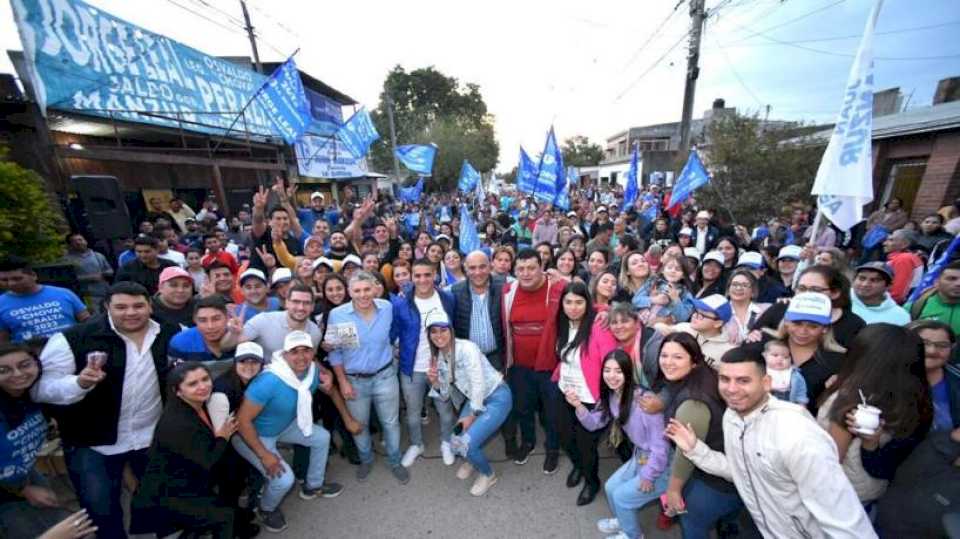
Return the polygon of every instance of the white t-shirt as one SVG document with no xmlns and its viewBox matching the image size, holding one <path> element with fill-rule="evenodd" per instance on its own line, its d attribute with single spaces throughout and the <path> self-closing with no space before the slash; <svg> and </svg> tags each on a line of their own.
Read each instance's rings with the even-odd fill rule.
<svg viewBox="0 0 960 539">
<path fill-rule="evenodd" d="M 581 367 L 581 346 L 578 347 L 565 353 L 565 361 L 560 362 L 560 370 L 558 384 L 562 393 L 569 388 L 573 388 L 577 393 L 581 401 L 588 404 L 594 404 L 595 401 L 590 391 Z M 568 345 L 573 341 L 576 335 L 576 330 L 571 327 L 568 336 Z"/>
<path fill-rule="evenodd" d="M 432 311 L 437 310 L 443 311 L 443 306 L 438 293 L 434 292 L 430 298 L 422 299 L 415 296 L 415 304 L 420 314 L 420 332 L 414 366 L 413 368 L 414 372 L 427 372 L 429 368 L 431 356 L 431 352 L 426 329 L 426 315 Z"/>
<path fill-rule="evenodd" d="M 166 253 L 156 255 L 160 258 L 168 260 L 177 264 L 182 268 L 186 267 L 186 262 L 185 255 L 179 252 L 172 249 L 168 249 Z"/>
</svg>

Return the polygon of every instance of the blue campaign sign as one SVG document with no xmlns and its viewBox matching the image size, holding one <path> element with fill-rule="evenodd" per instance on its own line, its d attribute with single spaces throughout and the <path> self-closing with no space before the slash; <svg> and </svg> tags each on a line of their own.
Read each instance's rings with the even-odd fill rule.
<svg viewBox="0 0 960 539">
<path fill-rule="evenodd" d="M 709 176 L 698 155 L 695 150 L 691 150 L 688 160 L 673 187 L 670 200 L 667 206 L 668 210 L 687 199 L 696 189 L 702 186 L 710 181 Z"/>
<path fill-rule="evenodd" d="M 627 182 L 624 194 L 623 205 L 621 209 L 624 211 L 635 203 L 638 195 L 638 150 L 635 146 L 632 156 L 630 166 L 627 173 Z"/>
<path fill-rule="evenodd" d="M 335 134 L 338 129 L 344 124 L 343 120 L 342 107 L 340 103 L 324 95 L 305 87 L 305 93 L 310 106 L 310 112 L 314 121 L 308 130 L 310 134 L 327 136 Z"/>
<path fill-rule="evenodd" d="M 339 140 L 343 142 L 348 151 L 356 158 L 362 158 L 368 153 L 370 145 L 380 137 L 366 108 L 362 107 L 337 131 L 336 135 Z"/>
<path fill-rule="evenodd" d="M 540 200 L 551 203 L 556 199 L 558 183 L 564 179 L 564 171 L 562 155 L 556 141 L 555 135 L 552 127 L 546 141 L 538 169 L 535 185 L 534 197 Z"/>
<path fill-rule="evenodd" d="M 397 157 L 408 169 L 421 175 L 428 176 L 432 175 L 432 168 L 437 149 L 436 145 L 431 144 L 427 145 L 405 145 L 397 147 L 395 152 Z"/>
<path fill-rule="evenodd" d="M 296 155 L 299 174 L 306 177 L 335 179 L 340 178 L 355 178 L 367 176 L 368 168 L 366 159 L 354 157 L 345 144 L 335 136 L 327 136 L 323 137 L 306 134 L 300 138 L 294 146 Z"/>
<path fill-rule="evenodd" d="M 289 145 L 295 143 L 306 130 L 313 120 L 311 114 L 310 105 L 304 93 L 304 89 L 295 63 L 292 57 L 280 65 L 268 79 L 262 89 L 256 95 L 255 100 L 269 113 L 269 117 L 274 127 Z"/>
<path fill-rule="evenodd" d="M 476 225 L 465 204 L 460 207 L 459 249 L 465 255 L 480 249 L 481 245 L 478 234 Z"/>
<path fill-rule="evenodd" d="M 251 69 L 207 55 L 173 40 L 138 27 L 78 0 L 16 0 L 13 5 L 33 92 L 42 112 L 47 108 L 121 120 L 171 127 L 213 134 L 222 134 L 234 123 L 234 129 L 265 137 L 285 137 L 284 130 L 276 126 L 262 99 L 253 99 L 238 120 L 239 111 L 263 88 L 268 78 Z M 289 84 L 276 86 L 277 95 L 285 95 L 292 88 Z"/>
<path fill-rule="evenodd" d="M 480 175 L 466 159 L 463 162 L 458 183 L 458 189 L 463 192 L 468 192 L 476 189 L 476 187 L 480 182 Z"/>
<path fill-rule="evenodd" d="M 553 203 L 554 206 L 568 212 L 571 206 L 570 194 L 570 190 L 579 184 L 579 170 L 577 167 L 569 166 L 566 169 L 565 180 L 560 191 L 557 195 Z"/>
<path fill-rule="evenodd" d="M 530 194 L 534 193 L 537 173 L 537 165 L 528 155 L 521 146 L 516 183 L 519 191 Z"/>
</svg>

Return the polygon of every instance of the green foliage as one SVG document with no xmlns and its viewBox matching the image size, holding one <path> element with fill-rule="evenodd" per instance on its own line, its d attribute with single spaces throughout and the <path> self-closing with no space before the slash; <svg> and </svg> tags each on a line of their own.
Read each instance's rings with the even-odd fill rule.
<svg viewBox="0 0 960 539">
<path fill-rule="evenodd" d="M 567 139 L 563 142 L 561 150 L 565 166 L 597 166 L 602 159 L 604 154 L 603 149 L 599 144 L 591 143 L 587 137 L 578 135 Z"/>
<path fill-rule="evenodd" d="M 67 230 L 63 215 L 45 192 L 44 181 L 36 173 L 5 159 L 5 152 L 0 148 L 0 255 L 14 254 L 25 258 L 34 263 L 52 262 L 64 254 L 63 237 Z"/>
<path fill-rule="evenodd" d="M 371 148 L 371 160 L 375 170 L 387 173 L 394 171 L 387 108 L 388 92 L 394 103 L 394 120 L 398 145 L 435 143 L 439 148 L 434 165 L 434 177 L 424 184 L 428 191 L 455 189 L 462 162 L 466 158 L 478 171 L 485 172 L 495 168 L 498 158 L 499 148 L 494 135 L 492 115 L 488 114 L 478 85 L 470 83 L 461 85 L 456 78 L 446 76 L 432 67 L 417 69 L 407 73 L 399 64 L 386 76 L 378 107 L 370 114 L 381 137 Z M 401 176 L 405 173 L 401 164 Z"/>
<path fill-rule="evenodd" d="M 804 131 L 801 125 L 765 124 L 756 116 L 733 114 L 719 117 L 710 123 L 707 129 L 708 145 L 703 156 L 712 175 L 711 185 L 699 189 L 695 196 L 702 206 L 720 208 L 727 218 L 731 212 L 737 222 L 751 224 L 780 213 L 783 207 L 795 202 L 808 202 L 812 199 L 810 192 L 824 149 L 824 145 L 810 144 L 797 135 Z"/>
</svg>

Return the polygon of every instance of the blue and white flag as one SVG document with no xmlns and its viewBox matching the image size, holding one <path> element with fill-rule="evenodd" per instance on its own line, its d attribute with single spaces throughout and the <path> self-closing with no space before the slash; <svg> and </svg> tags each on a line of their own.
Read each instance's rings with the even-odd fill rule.
<svg viewBox="0 0 960 539">
<path fill-rule="evenodd" d="M 534 197 L 539 200 L 550 203 L 556 198 L 560 182 L 565 181 L 565 174 L 561 152 L 556 140 L 553 128 L 550 128 L 541 157 L 535 184 Z"/>
<path fill-rule="evenodd" d="M 873 94 L 874 86 L 872 52 L 873 33 L 883 0 L 877 0 L 868 18 L 862 39 L 845 88 L 842 107 L 818 170 L 812 191 L 813 195 L 818 195 L 818 209 L 842 231 L 847 231 L 863 219 L 863 205 L 873 201 L 872 161 L 872 133 Z"/>
<path fill-rule="evenodd" d="M 710 178 L 697 153 L 696 150 L 691 150 L 688 160 L 673 187 L 670 200 L 667 206 L 668 210 L 687 199 L 695 190 L 709 182 Z"/>
<path fill-rule="evenodd" d="M 477 182 L 475 192 L 476 202 L 479 203 L 483 201 L 485 197 L 485 191 L 483 185 L 482 176 Z M 495 176 L 491 170 L 491 184 Z"/>
<path fill-rule="evenodd" d="M 277 68 L 265 82 L 256 99 L 268 114 L 270 121 L 288 144 L 293 144 L 301 137 L 313 120 L 310 109 L 310 104 L 306 97 L 300 76 L 293 58 L 291 57 Z"/>
<path fill-rule="evenodd" d="M 432 176 L 432 171 L 433 163 L 437 150 L 437 146 L 433 144 L 427 145 L 405 145 L 397 147 L 395 153 L 398 159 L 403 163 L 405 167 L 412 171 L 425 176 Z"/>
<path fill-rule="evenodd" d="M 424 178 L 421 176 L 414 186 L 400 188 L 400 195 L 399 197 L 402 202 L 411 203 L 418 203 L 423 190 L 424 182 Z"/>
<path fill-rule="evenodd" d="M 642 198 L 643 201 L 649 204 L 647 208 L 642 211 L 641 215 L 650 222 L 654 221 L 658 217 L 660 202 L 660 197 L 652 194 L 653 193 L 646 193 Z"/>
<path fill-rule="evenodd" d="M 478 236 L 477 227 L 465 203 L 460 208 L 459 250 L 465 255 L 481 248 L 481 243 Z"/>
<path fill-rule="evenodd" d="M 368 153 L 370 145 L 381 137 L 373 125 L 371 117 L 365 107 L 361 107 L 337 132 L 337 137 L 354 157 L 359 158 L 364 156 Z"/>
<path fill-rule="evenodd" d="M 516 182 L 518 191 L 525 193 L 531 194 L 535 191 L 537 172 L 537 165 L 528 155 L 521 146 Z"/>
<path fill-rule="evenodd" d="M 554 206 L 568 212 L 571 207 L 570 190 L 579 184 L 579 170 L 577 167 L 569 166 L 566 169 L 565 179 L 562 190 L 557 195 L 553 203 Z"/>
<path fill-rule="evenodd" d="M 934 285 L 945 267 L 953 258 L 955 253 L 960 246 L 960 235 L 957 235 L 951 242 L 947 248 L 937 261 L 927 271 L 922 278 L 920 282 L 908 298 L 907 303 L 911 303 L 917 300 L 924 292 Z"/>
<path fill-rule="evenodd" d="M 638 168 L 639 154 L 638 148 L 634 146 L 630 166 L 627 173 L 627 182 L 624 193 L 623 204 L 621 210 L 625 211 L 635 203 L 637 199 L 639 190 L 638 187 L 638 178 L 639 172 Z"/>
<path fill-rule="evenodd" d="M 478 171 L 465 159 L 463 162 L 458 183 L 458 189 L 462 192 L 469 192 L 475 190 L 481 179 Z"/>
</svg>

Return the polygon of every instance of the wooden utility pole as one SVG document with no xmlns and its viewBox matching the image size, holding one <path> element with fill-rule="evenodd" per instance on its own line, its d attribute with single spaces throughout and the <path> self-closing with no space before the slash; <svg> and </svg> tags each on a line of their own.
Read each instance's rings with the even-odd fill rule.
<svg viewBox="0 0 960 539">
<path fill-rule="evenodd" d="M 706 17 L 704 0 L 690 0 L 690 13 L 692 21 L 688 59 L 680 133 L 680 144 L 679 151 L 682 159 L 686 159 L 690 145 L 690 130 L 695 96 L 696 84 L 699 74 L 699 58 L 704 22 Z"/>
<path fill-rule="evenodd" d="M 396 154 L 397 145 L 396 144 L 396 136 L 394 120 L 394 103 L 391 95 L 389 91 L 386 91 L 386 99 L 388 119 L 391 140 L 394 169 L 396 181 L 400 181 L 400 174 L 399 161 Z"/>
<path fill-rule="evenodd" d="M 240 3 L 245 24 L 245 29 L 249 38 L 252 50 L 256 71 L 259 73 L 263 73 L 263 69 L 261 64 L 254 32 L 254 28 L 251 24 L 247 7 L 244 0 L 240 0 Z"/>
</svg>

